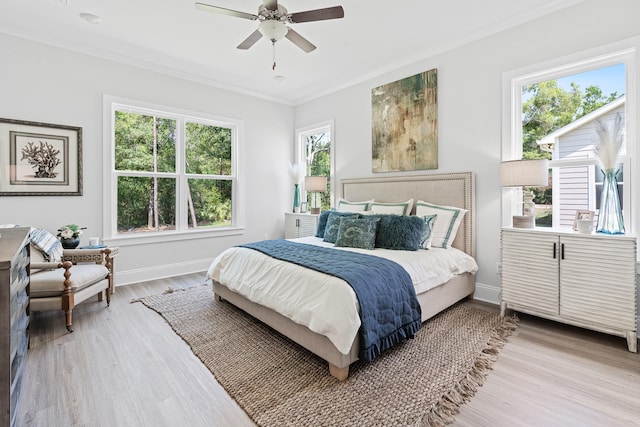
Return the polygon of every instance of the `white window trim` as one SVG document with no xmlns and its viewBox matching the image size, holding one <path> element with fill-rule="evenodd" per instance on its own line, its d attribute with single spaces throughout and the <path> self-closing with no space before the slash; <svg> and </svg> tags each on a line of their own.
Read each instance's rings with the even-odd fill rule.
<svg viewBox="0 0 640 427">
<path fill-rule="evenodd" d="M 336 192 L 339 191 L 338 185 L 335 180 L 335 142 L 334 119 L 328 120 L 308 126 L 296 129 L 295 147 L 294 148 L 295 162 L 306 167 L 305 152 L 303 148 L 305 144 L 305 140 L 308 136 L 326 131 L 328 129 L 331 135 L 330 156 L 330 175 L 329 180 L 331 184 L 330 202 L 332 207 L 336 198 Z M 305 190 L 303 181 L 301 190 L 303 195 Z M 306 176 L 307 172 L 305 168 L 304 172 L 304 176 Z"/>
<path fill-rule="evenodd" d="M 640 45 L 640 38 L 634 38 L 527 67 L 503 73 L 502 84 L 502 161 L 518 159 L 522 158 L 522 117 L 518 112 L 522 112 L 522 88 L 533 83 L 554 79 L 609 65 L 624 63 L 626 72 L 625 106 L 627 151 L 624 157 L 625 179 L 629 184 L 624 186 L 625 213 L 624 220 L 627 234 L 635 234 L 637 224 L 634 214 L 637 210 L 639 188 L 631 188 L 633 183 L 631 178 L 638 166 L 636 158 L 637 124 L 637 102 L 635 88 L 635 78 L 638 59 L 638 53 L 635 46 Z M 502 188 L 502 209 L 501 222 L 502 226 L 510 226 L 512 217 L 519 207 L 514 200 L 514 192 L 518 189 Z M 556 167 L 560 166 L 559 161 L 549 162 L 555 174 Z"/>
<path fill-rule="evenodd" d="M 242 120 L 217 116 L 125 98 L 112 96 L 104 94 L 103 99 L 103 236 L 105 244 L 124 246 L 151 243 L 227 236 L 243 234 L 245 220 L 244 207 L 243 169 L 240 165 L 241 154 L 239 141 L 243 139 L 244 129 L 244 124 Z M 232 225 L 228 227 L 222 227 L 199 229 L 186 229 L 186 217 L 182 216 L 180 220 L 182 228 L 174 231 L 148 232 L 131 235 L 118 235 L 116 213 L 117 185 L 115 171 L 115 164 L 114 117 L 116 109 L 123 107 L 133 107 L 137 111 L 147 110 L 151 115 L 160 113 L 164 117 L 171 117 L 172 114 L 198 123 L 204 120 L 234 127 L 232 157 L 232 170 L 235 176 L 233 188 L 232 211 Z M 183 181 L 177 180 L 183 184 L 177 186 L 179 205 L 176 209 L 186 209 L 182 195 L 186 190 Z M 177 167 L 176 174 L 181 174 L 183 150 L 177 150 Z M 184 140 L 184 135 L 177 135 L 180 140 Z"/>
</svg>

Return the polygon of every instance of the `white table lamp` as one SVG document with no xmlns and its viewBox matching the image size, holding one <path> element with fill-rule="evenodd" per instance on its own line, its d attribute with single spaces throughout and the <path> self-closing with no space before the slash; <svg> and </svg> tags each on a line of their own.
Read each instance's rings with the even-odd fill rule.
<svg viewBox="0 0 640 427">
<path fill-rule="evenodd" d="M 517 228 L 533 228 L 535 225 L 535 209 L 534 196 L 532 191 L 525 187 L 544 186 L 548 186 L 548 160 L 544 159 L 536 159 L 532 160 L 520 160 L 506 161 L 501 163 L 500 183 L 502 187 L 523 187 L 523 215 L 513 215 L 513 226 Z"/>
<path fill-rule="evenodd" d="M 320 198 L 319 193 L 327 191 L 327 176 L 305 176 L 305 190 L 310 193 L 312 193 L 311 201 L 311 205 L 310 214 L 319 214 L 321 209 L 321 208 L 318 202 Z"/>
</svg>

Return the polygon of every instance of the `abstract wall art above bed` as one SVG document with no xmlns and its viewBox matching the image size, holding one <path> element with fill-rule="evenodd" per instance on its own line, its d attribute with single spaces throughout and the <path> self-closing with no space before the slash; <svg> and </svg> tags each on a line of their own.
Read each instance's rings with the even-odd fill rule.
<svg viewBox="0 0 640 427">
<path fill-rule="evenodd" d="M 437 68 L 419 74 L 377 87 L 372 89 L 372 168 L 374 172 L 438 169 L 437 90 Z"/>
</svg>

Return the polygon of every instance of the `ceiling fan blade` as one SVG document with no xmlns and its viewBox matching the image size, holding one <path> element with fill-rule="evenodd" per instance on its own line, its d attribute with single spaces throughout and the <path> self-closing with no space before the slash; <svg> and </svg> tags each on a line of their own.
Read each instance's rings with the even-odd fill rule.
<svg viewBox="0 0 640 427">
<path fill-rule="evenodd" d="M 253 32 L 253 33 L 237 46 L 238 49 L 241 49 L 246 50 L 253 46 L 262 36 L 262 35 L 259 30 L 257 30 Z"/>
<path fill-rule="evenodd" d="M 306 11 L 290 14 L 290 22 L 294 23 L 298 23 L 316 21 L 333 19 L 344 18 L 344 11 L 342 6 L 336 6 L 334 7 L 326 8 Z"/>
<path fill-rule="evenodd" d="M 220 7 L 210 5 L 202 3 L 196 2 L 195 5 L 196 9 L 203 11 L 231 16 L 247 19 L 254 20 L 258 19 L 258 16 L 253 14 L 237 11 Z"/>
<path fill-rule="evenodd" d="M 263 0 L 263 4 L 266 9 L 269 10 L 277 10 L 278 8 L 278 4 L 277 0 Z"/>
<path fill-rule="evenodd" d="M 308 53 L 316 49 L 316 46 L 314 45 L 295 31 L 289 27 L 287 34 L 284 36 L 297 46 L 307 53 Z"/>
</svg>

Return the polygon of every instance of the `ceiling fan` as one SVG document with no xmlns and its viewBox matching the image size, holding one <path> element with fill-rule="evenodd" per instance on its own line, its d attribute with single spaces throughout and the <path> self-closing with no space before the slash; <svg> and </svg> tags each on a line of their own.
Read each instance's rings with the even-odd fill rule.
<svg viewBox="0 0 640 427">
<path fill-rule="evenodd" d="M 252 20 L 260 20 L 259 28 L 236 47 L 245 50 L 250 48 L 263 36 L 271 41 L 274 48 L 274 60 L 273 69 L 275 69 L 275 43 L 285 37 L 308 54 L 317 47 L 287 25 L 291 24 L 325 20 L 343 18 L 344 12 L 341 6 L 317 9 L 294 13 L 289 13 L 285 7 L 278 4 L 278 0 L 263 0 L 263 4 L 259 6 L 257 14 L 252 14 L 197 2 L 195 4 L 196 9 L 209 12 L 227 15 Z"/>
</svg>

